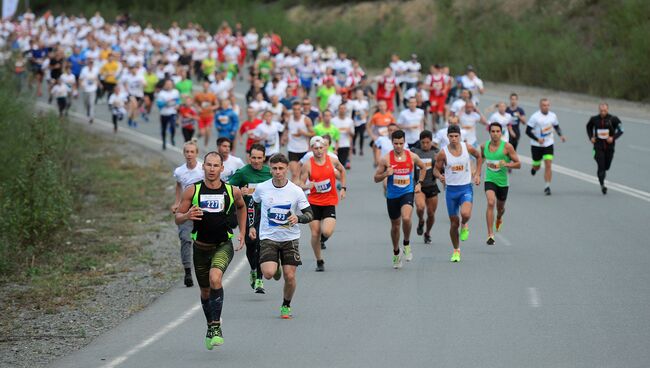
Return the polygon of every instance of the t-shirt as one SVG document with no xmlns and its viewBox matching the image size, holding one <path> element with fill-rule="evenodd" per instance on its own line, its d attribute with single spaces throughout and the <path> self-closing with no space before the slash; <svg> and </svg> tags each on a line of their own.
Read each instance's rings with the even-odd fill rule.
<svg viewBox="0 0 650 368">
<path fill-rule="evenodd" d="M 197 165 L 192 169 L 188 168 L 187 163 L 185 163 L 175 169 L 173 174 L 176 181 L 181 184 L 181 186 L 184 190 L 189 186 L 204 179 L 204 171 L 202 165 L 203 163 L 197 160 Z"/>
<path fill-rule="evenodd" d="M 268 180 L 272 178 L 269 166 L 263 165 L 260 170 L 256 170 L 250 165 L 246 165 L 239 169 L 232 175 L 228 181 L 229 184 L 239 187 L 255 188 L 257 184 Z"/>
<path fill-rule="evenodd" d="M 439 150 L 432 146 L 432 149 L 428 151 L 425 151 L 420 148 L 415 148 L 411 150 L 413 153 L 417 154 L 422 161 L 426 167 L 426 173 L 425 178 L 422 184 L 422 187 L 425 188 L 435 185 L 435 178 L 433 175 L 433 166 L 435 166 L 435 158 Z M 416 165 L 416 171 L 419 169 Z"/>
<path fill-rule="evenodd" d="M 79 79 L 82 90 L 87 93 L 96 92 L 98 88 L 98 83 L 99 73 L 97 68 L 84 67 L 80 75 Z"/>
<path fill-rule="evenodd" d="M 269 124 L 266 122 L 261 123 L 254 129 L 252 133 L 256 136 L 260 138 L 260 143 L 264 145 L 266 149 L 266 156 L 268 157 L 278 152 L 280 148 L 280 133 L 284 131 L 284 125 L 275 121 L 273 121 Z"/>
<path fill-rule="evenodd" d="M 325 126 L 324 123 L 319 123 L 314 126 L 314 131 L 315 135 L 320 136 L 329 135 L 331 138 L 331 144 L 329 148 L 331 150 L 333 150 L 334 142 L 339 141 L 340 137 L 340 132 L 338 128 L 330 120 L 330 126 L 328 127 Z"/>
<path fill-rule="evenodd" d="M 414 112 L 409 109 L 406 109 L 401 112 L 398 118 L 397 123 L 400 127 L 405 133 L 406 142 L 410 144 L 415 144 L 419 140 L 419 136 L 422 130 L 422 124 L 424 117 L 424 110 L 416 108 Z"/>
<path fill-rule="evenodd" d="M 472 80 L 466 75 L 462 75 L 461 80 L 462 88 L 468 90 L 472 92 L 472 100 L 478 107 L 479 99 L 480 89 L 483 89 L 483 81 L 479 78 L 475 76 Z"/>
<path fill-rule="evenodd" d="M 553 132 L 554 126 L 558 126 L 559 124 L 556 114 L 550 111 L 546 114 L 541 113 L 538 109 L 530 118 L 526 124 L 533 129 L 533 134 L 537 137 L 545 139 L 542 145 L 536 140 L 531 140 L 530 142 L 531 146 L 542 147 L 547 147 L 553 145 L 554 141 L 554 134 Z"/>
<path fill-rule="evenodd" d="M 263 122 L 259 119 L 255 119 L 251 121 L 245 121 L 241 126 L 239 130 L 239 134 L 243 136 L 243 135 L 248 133 L 248 132 L 253 130 L 259 125 Z M 249 151 L 251 147 L 251 146 L 257 141 L 249 137 L 247 138 L 246 145 L 246 149 L 247 153 Z"/>
<path fill-rule="evenodd" d="M 162 90 L 159 92 L 157 97 L 158 105 L 160 108 L 160 115 L 167 116 L 176 114 L 180 97 L 179 92 L 174 89 L 169 90 Z"/>
<path fill-rule="evenodd" d="M 342 119 L 337 116 L 331 119 L 331 123 L 336 126 L 339 131 L 340 138 L 339 139 L 339 147 L 350 147 L 351 143 L 351 138 L 350 134 L 354 134 L 354 124 L 351 118 L 345 117 Z M 349 130 L 349 132 L 344 132 L 345 128 Z"/>
<path fill-rule="evenodd" d="M 125 73 L 120 79 L 120 80 L 126 88 L 129 95 L 142 98 L 144 95 L 144 87 L 146 82 L 143 76 L 138 74 Z"/>
<path fill-rule="evenodd" d="M 469 114 L 463 111 L 459 115 L 459 123 L 463 132 L 465 133 L 465 137 L 467 144 L 474 145 L 477 140 L 476 128 L 478 124 L 481 120 L 480 114 L 475 111 L 473 111 Z"/>
<path fill-rule="evenodd" d="M 387 128 L 390 123 L 394 123 L 395 119 L 391 113 L 388 111 L 385 113 L 376 112 L 372 117 L 370 121 L 373 125 L 373 132 L 378 135 L 386 135 L 388 131 Z"/>
<path fill-rule="evenodd" d="M 257 185 L 252 197 L 254 201 L 261 204 L 261 217 L 259 235 L 260 240 L 266 239 L 281 242 L 296 240 L 300 238 L 300 228 L 298 224 L 289 226 L 288 219 L 292 214 L 297 214 L 302 210 L 310 206 L 310 205 L 302 189 L 290 181 L 284 186 L 280 188 L 275 187 L 272 178 Z"/>
<path fill-rule="evenodd" d="M 193 82 L 189 79 L 184 79 L 186 80 L 182 80 L 175 85 L 175 87 L 179 92 L 182 95 L 191 95 L 192 93 Z"/>
<path fill-rule="evenodd" d="M 328 103 L 330 96 L 334 95 L 336 92 L 336 88 L 332 86 L 333 87 L 329 88 L 323 86 L 318 90 L 317 95 L 317 97 L 320 98 L 319 104 L 320 112 L 325 111 L 328 107 Z"/>
<path fill-rule="evenodd" d="M 515 132 L 518 136 L 519 139 L 519 132 L 520 134 L 519 126 L 521 123 L 521 116 L 525 116 L 525 111 L 520 107 L 519 106 L 514 109 L 513 110 L 510 105 L 506 108 L 506 112 L 512 115 L 513 120 L 512 123 L 512 127 Z"/>
<path fill-rule="evenodd" d="M 503 116 L 498 111 L 493 113 L 490 117 L 488 123 L 497 122 L 501 125 L 502 129 L 502 134 L 501 139 L 506 142 L 510 141 L 509 140 L 509 133 L 508 126 L 512 124 L 512 115 L 506 112 Z"/>
<path fill-rule="evenodd" d="M 380 136 L 374 141 L 374 145 L 378 148 L 379 148 L 381 157 L 385 156 L 386 155 L 391 151 L 394 149 L 391 138 L 387 136 Z M 408 149 L 409 147 L 408 143 L 405 142 L 404 147 L 404 149 Z"/>
<path fill-rule="evenodd" d="M 214 110 L 212 109 L 216 104 L 217 100 L 214 94 L 209 92 L 205 93 L 204 92 L 200 92 L 195 94 L 195 102 L 201 107 L 200 113 L 200 117 L 204 119 L 212 119 L 214 116 Z"/>
<path fill-rule="evenodd" d="M 447 135 L 448 131 L 447 127 L 442 129 L 439 129 L 434 136 L 433 141 L 438 147 L 441 150 L 449 145 L 449 140 Z M 466 134 L 467 134 L 464 129 L 461 129 L 461 142 L 466 142 L 467 138 Z"/>
<path fill-rule="evenodd" d="M 355 127 L 361 126 L 367 122 L 367 118 L 369 109 L 369 102 L 364 99 L 362 100 L 352 100 L 350 101 L 352 117 L 355 125 Z M 364 115 L 367 117 L 364 119 Z"/>
<path fill-rule="evenodd" d="M 223 162 L 224 169 L 219 177 L 226 183 L 236 171 L 241 168 L 245 166 L 244 162 L 239 158 L 232 155 L 229 155 L 227 160 Z"/>
</svg>

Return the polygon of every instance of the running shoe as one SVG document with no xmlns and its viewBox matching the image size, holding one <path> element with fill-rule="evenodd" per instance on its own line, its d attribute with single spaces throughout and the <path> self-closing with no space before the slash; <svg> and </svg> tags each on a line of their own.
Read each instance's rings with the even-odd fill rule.
<svg viewBox="0 0 650 368">
<path fill-rule="evenodd" d="M 424 234 L 424 243 L 426 244 L 430 244 L 432 243 L 431 236 L 428 234 Z"/>
<path fill-rule="evenodd" d="M 401 255 L 393 255 L 392 261 L 393 263 L 393 267 L 394 269 L 398 269 L 402 267 Z"/>
<path fill-rule="evenodd" d="M 316 270 L 314 271 L 319 272 L 323 272 L 325 271 L 324 266 L 324 260 L 317 260 Z"/>
<path fill-rule="evenodd" d="M 281 265 L 278 264 L 278 266 L 276 272 L 273 277 L 276 281 L 281 279 L 282 275 Z"/>
<path fill-rule="evenodd" d="M 424 222 L 419 222 L 417 228 L 417 235 L 421 236 L 422 234 L 423 236 L 423 232 Z"/>
<path fill-rule="evenodd" d="M 495 240 L 494 235 L 489 235 L 487 241 L 486 240 L 487 245 L 493 245 L 495 244 Z"/>
<path fill-rule="evenodd" d="M 249 282 L 252 289 L 255 289 L 257 277 L 257 273 L 256 270 L 251 270 L 250 273 L 249 278 Z"/>
<path fill-rule="evenodd" d="M 211 326 L 208 326 L 206 336 L 204 342 L 205 346 L 208 350 L 212 350 L 213 348 L 212 343 L 211 345 L 211 340 L 213 336 L 213 330 Z"/>
<path fill-rule="evenodd" d="M 326 244 L 325 246 L 325 242 L 321 241 L 320 246 L 321 246 L 321 250 L 323 250 L 327 249 Z"/>
<path fill-rule="evenodd" d="M 254 285 L 255 293 L 261 294 L 265 294 L 264 284 L 262 279 L 256 279 Z"/>
<path fill-rule="evenodd" d="M 551 195 L 551 191 L 550 187 L 546 187 L 544 190 L 544 192 L 546 196 L 550 196 Z"/>
<path fill-rule="evenodd" d="M 605 186 L 601 186 L 601 191 L 603 195 L 606 195 L 608 190 L 609 189 Z"/>
<path fill-rule="evenodd" d="M 538 170 L 536 170 L 533 168 L 531 168 L 531 175 L 534 176 L 535 176 L 535 175 L 537 171 Z"/>
<path fill-rule="evenodd" d="M 454 251 L 451 257 L 451 262 L 460 262 L 460 250 L 454 250 Z"/>
<path fill-rule="evenodd" d="M 501 219 L 497 219 L 496 222 L 495 227 L 497 232 L 500 232 L 503 224 L 503 220 Z"/>
<path fill-rule="evenodd" d="M 283 319 L 291 319 L 292 317 L 291 308 L 287 306 L 281 306 L 280 313 L 280 317 Z"/>
<path fill-rule="evenodd" d="M 186 287 L 193 287 L 193 280 L 191 274 L 185 274 L 184 279 L 184 283 Z"/>
<path fill-rule="evenodd" d="M 405 245 L 404 248 L 404 259 L 408 262 L 410 262 L 413 258 L 412 250 L 410 245 Z"/>
<path fill-rule="evenodd" d="M 218 346 L 223 345 L 224 341 L 222 332 L 221 327 L 221 323 L 217 323 L 219 324 L 212 325 L 211 327 L 213 330 L 213 335 L 211 339 L 211 345 L 214 346 Z"/>
<path fill-rule="evenodd" d="M 468 239 L 469 233 L 469 229 L 468 225 L 461 227 L 460 234 L 460 239 L 461 241 L 465 241 Z"/>
</svg>

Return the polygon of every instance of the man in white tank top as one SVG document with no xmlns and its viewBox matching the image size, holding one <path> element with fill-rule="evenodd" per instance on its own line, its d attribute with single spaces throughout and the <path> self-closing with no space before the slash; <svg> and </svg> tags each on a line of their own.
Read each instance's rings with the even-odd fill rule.
<svg viewBox="0 0 650 368">
<path fill-rule="evenodd" d="M 295 183 L 299 183 L 301 166 L 300 161 L 303 156 L 309 151 L 309 139 L 314 136 L 313 125 L 311 119 L 302 113 L 302 107 L 300 101 L 294 101 L 292 105 L 292 113 L 288 120 L 287 128 L 288 134 L 288 142 L 287 146 L 289 162 L 289 168 L 291 172 L 291 180 Z"/>
<path fill-rule="evenodd" d="M 477 186 L 481 183 L 480 170 L 475 170 L 474 167 L 480 168 L 482 163 L 480 152 L 470 145 L 460 140 L 461 128 L 457 125 L 450 125 L 447 129 L 449 144 L 440 151 L 436 157 L 436 163 L 434 175 L 445 187 L 446 204 L 450 221 L 450 236 L 454 250 L 450 262 L 460 262 L 459 229 L 460 227 L 460 240 L 465 241 L 469 236 L 468 222 L 471 216 L 473 196 L 472 180 Z M 472 166 L 470 160 L 470 154 L 476 158 L 476 166 Z M 440 173 L 444 168 L 444 174 Z"/>
</svg>

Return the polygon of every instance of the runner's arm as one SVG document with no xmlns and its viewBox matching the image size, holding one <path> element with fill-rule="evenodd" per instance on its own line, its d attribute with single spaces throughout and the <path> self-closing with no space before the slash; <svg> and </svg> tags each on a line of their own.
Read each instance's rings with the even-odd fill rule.
<svg viewBox="0 0 650 368">
<path fill-rule="evenodd" d="M 482 165 L 483 159 L 481 153 L 477 151 L 474 147 L 466 143 L 465 143 L 467 147 L 469 153 L 476 158 L 476 169 L 474 174 L 473 172 L 473 176 L 477 176 L 480 178 L 481 174 L 481 170 L 480 169 Z"/>
<path fill-rule="evenodd" d="M 540 138 L 536 136 L 535 135 L 533 132 L 533 127 L 532 127 L 529 125 L 527 125 L 526 130 L 526 135 L 529 136 L 532 140 L 539 141 Z"/>
<path fill-rule="evenodd" d="M 175 201 L 171 208 L 172 212 L 175 213 L 179 206 L 181 201 L 182 189 L 181 185 L 178 181 L 175 188 Z"/>
<path fill-rule="evenodd" d="M 443 149 L 436 156 L 435 166 L 434 167 L 432 172 L 435 178 L 439 180 L 440 182 L 444 184 L 445 182 L 445 178 L 443 173 L 443 169 L 446 161 L 446 155 Z"/>
<path fill-rule="evenodd" d="M 612 119 L 612 123 L 614 126 L 615 131 L 614 136 L 614 140 L 616 140 L 621 136 L 623 135 L 623 128 L 622 123 L 619 118 L 614 116 Z"/>
<path fill-rule="evenodd" d="M 247 207 L 243 199 L 242 191 L 237 187 L 232 187 L 234 196 L 237 215 L 237 220 L 240 234 L 245 234 L 246 230 L 247 218 Z"/>
<path fill-rule="evenodd" d="M 377 165 L 377 169 L 374 175 L 374 179 L 375 183 L 378 183 L 382 181 L 387 177 L 391 175 L 386 173 L 388 173 L 388 166 L 386 163 L 386 158 L 382 157 L 380 160 L 379 164 Z"/>
<path fill-rule="evenodd" d="M 183 192 L 180 204 L 175 214 L 175 222 L 178 226 L 189 220 L 201 220 L 202 212 L 199 208 L 195 206 L 191 206 L 192 197 L 194 196 L 195 186 L 191 185 Z"/>
<path fill-rule="evenodd" d="M 594 137 L 594 123 L 593 118 L 590 118 L 586 126 L 586 129 L 589 140 L 592 140 Z"/>
<path fill-rule="evenodd" d="M 340 182 L 342 189 L 340 190 L 345 190 L 347 193 L 346 182 L 346 172 L 345 168 L 338 159 L 334 159 L 333 161 L 333 165 L 335 169 L 339 171 L 340 175 L 340 178 L 338 178 Z"/>
<path fill-rule="evenodd" d="M 310 190 L 313 185 L 311 183 L 307 186 L 306 182 L 310 175 L 310 165 L 311 167 L 309 160 L 302 165 L 300 175 L 300 182 L 298 183 L 301 189 L 306 190 Z"/>
<path fill-rule="evenodd" d="M 521 167 L 521 163 L 517 153 L 512 144 L 506 142 L 505 147 L 505 152 L 510 158 L 511 162 L 505 164 L 504 166 L 510 169 L 520 169 Z"/>
</svg>

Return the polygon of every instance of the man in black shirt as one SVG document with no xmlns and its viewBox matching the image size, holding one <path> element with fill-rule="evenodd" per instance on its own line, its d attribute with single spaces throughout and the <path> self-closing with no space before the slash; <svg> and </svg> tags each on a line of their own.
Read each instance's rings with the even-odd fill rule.
<svg viewBox="0 0 650 368">
<path fill-rule="evenodd" d="M 607 188 L 604 183 L 606 171 L 610 169 L 611 163 L 613 159 L 615 147 L 615 142 L 619 137 L 623 135 L 623 129 L 622 124 L 618 117 L 609 114 L 607 102 L 599 104 L 599 114 L 590 118 L 586 126 L 588 136 L 594 147 L 594 157 L 598 166 L 597 173 L 601 188 L 602 194 L 607 194 Z"/>
</svg>

